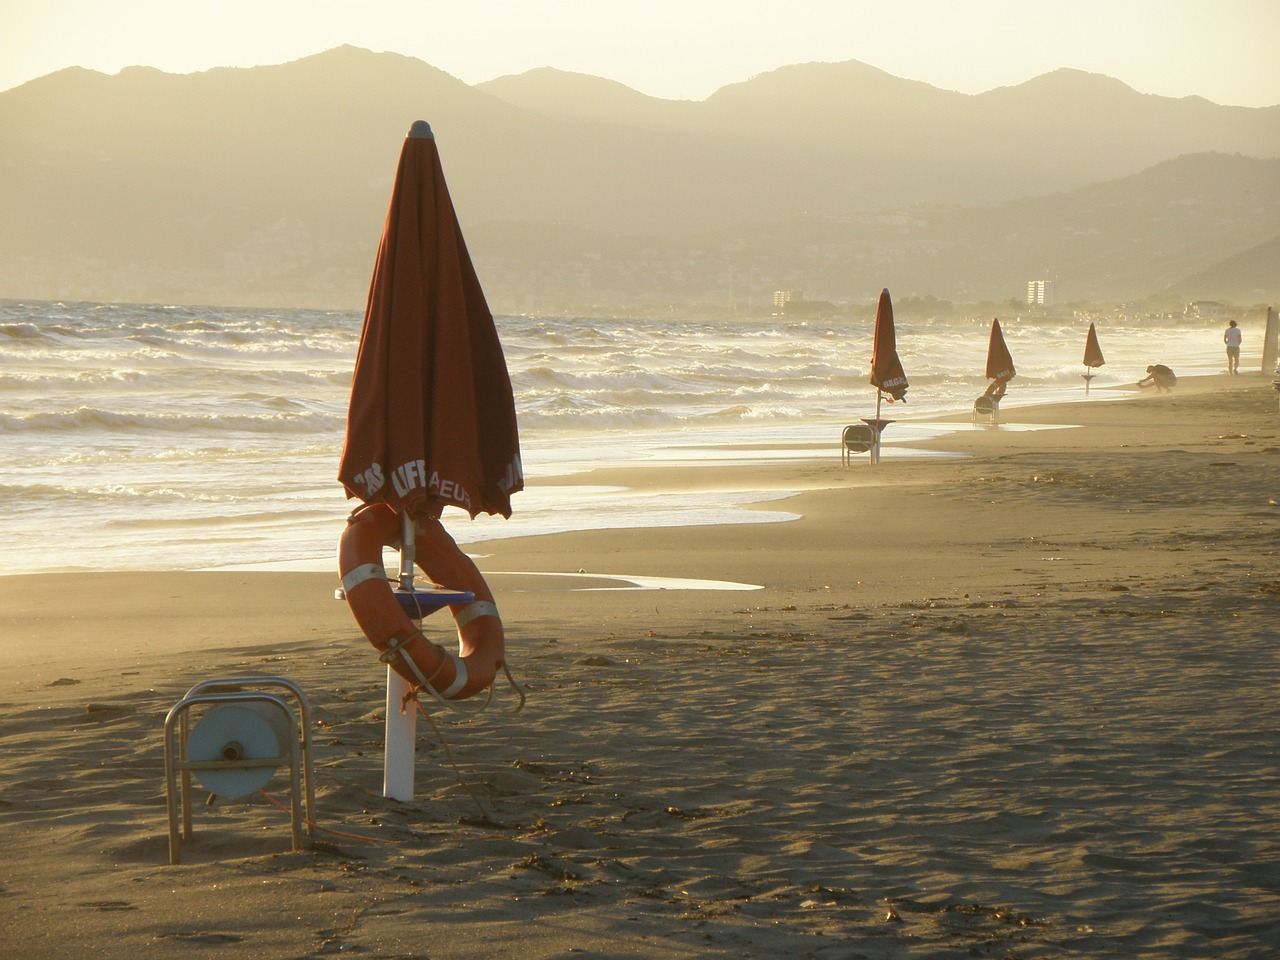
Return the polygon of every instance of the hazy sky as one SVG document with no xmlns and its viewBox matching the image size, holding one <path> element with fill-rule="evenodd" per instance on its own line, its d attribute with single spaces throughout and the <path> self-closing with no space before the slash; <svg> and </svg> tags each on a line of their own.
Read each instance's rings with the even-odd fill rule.
<svg viewBox="0 0 1280 960">
<path fill-rule="evenodd" d="M 609 78 L 656 97 L 701 100 L 720 87 L 793 62 L 859 60 L 895 75 L 970 94 L 1016 83 L 1065 66 L 1114 76 L 1140 92 L 1172 96 L 1200 95 L 1221 104 L 1264 106 L 1280 104 L 1280 0 L 745 0 L 204 0 L 0 0 L 0 91 L 75 64 L 109 73 L 136 63 L 182 74 L 218 66 L 245 66 L 286 62 L 345 43 L 414 56 L 471 84 L 543 65 Z"/>
</svg>

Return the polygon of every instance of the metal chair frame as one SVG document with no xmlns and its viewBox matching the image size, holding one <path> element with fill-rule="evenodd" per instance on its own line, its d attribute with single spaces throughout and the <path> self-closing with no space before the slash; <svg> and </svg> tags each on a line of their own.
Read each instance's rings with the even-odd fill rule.
<svg viewBox="0 0 1280 960">
<path fill-rule="evenodd" d="M 306 700 L 297 684 L 282 677 L 240 677 L 208 680 L 193 686 L 166 716 L 164 732 L 165 780 L 168 815 L 170 864 L 179 864 L 181 840 L 192 840 L 191 780 L 193 771 L 212 770 L 277 768 L 287 760 L 290 772 L 292 848 L 297 851 L 302 849 L 303 818 L 302 797 L 305 789 L 306 805 L 305 823 L 308 836 L 314 836 L 315 818 L 314 782 L 311 754 L 310 719 Z M 187 753 L 187 743 L 190 732 L 189 714 L 194 707 L 223 705 L 233 703 L 260 703 L 280 712 L 292 733 L 287 744 L 287 757 L 251 759 L 191 761 Z M 284 698 L 255 688 L 282 687 L 297 701 L 297 716 Z"/>
<path fill-rule="evenodd" d="M 847 426 L 843 429 L 841 437 L 842 465 L 848 467 L 851 462 L 852 455 L 866 453 L 870 453 L 874 462 L 877 436 L 874 428 L 866 424 L 853 424 Z"/>
<path fill-rule="evenodd" d="M 999 422 L 999 400 L 995 398 L 984 395 L 976 399 L 974 403 L 972 418 L 975 425 L 984 416 L 988 422 L 995 424 Z"/>
</svg>

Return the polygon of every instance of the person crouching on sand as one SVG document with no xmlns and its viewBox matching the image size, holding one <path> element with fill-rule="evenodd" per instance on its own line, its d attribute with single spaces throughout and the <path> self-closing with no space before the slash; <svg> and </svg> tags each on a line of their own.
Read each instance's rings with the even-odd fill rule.
<svg viewBox="0 0 1280 960">
<path fill-rule="evenodd" d="M 1153 364 L 1146 368 L 1148 376 L 1136 384 L 1141 388 L 1154 385 L 1158 391 L 1169 392 L 1176 383 L 1176 376 L 1170 368 L 1162 364 Z"/>
</svg>

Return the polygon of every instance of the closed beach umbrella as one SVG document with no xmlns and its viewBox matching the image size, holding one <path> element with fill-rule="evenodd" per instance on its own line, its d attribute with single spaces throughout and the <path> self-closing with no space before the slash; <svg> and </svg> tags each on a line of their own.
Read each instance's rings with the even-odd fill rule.
<svg viewBox="0 0 1280 960">
<path fill-rule="evenodd" d="M 1012 358 L 1004 338 L 998 319 L 994 319 L 991 328 L 985 374 L 988 379 L 1000 382 L 1006 382 L 1012 379 L 1016 374 Z"/>
<path fill-rule="evenodd" d="M 892 305 L 889 290 L 884 288 L 879 298 L 875 324 L 870 383 L 877 388 L 877 418 L 879 414 L 879 402 L 886 393 L 891 400 L 905 401 L 908 382 L 896 350 L 896 338 Z"/>
<path fill-rule="evenodd" d="M 510 495 L 523 487 L 513 392 L 497 332 L 464 242 L 429 124 L 417 121 L 404 142 L 373 273 L 354 373 L 344 445 L 338 476 L 348 495 L 371 507 L 354 512 L 338 548 L 344 595 L 364 633 L 388 664 L 384 794 L 403 801 L 413 798 L 414 713 L 403 706 L 416 691 L 428 688 L 443 699 L 462 699 L 490 687 L 505 658 L 504 634 L 491 593 L 481 574 L 434 521 L 446 505 L 460 507 L 473 518 L 481 512 L 511 516 Z M 426 640 L 412 624 L 444 603 L 452 607 L 460 639 L 457 657 Z M 450 589 L 437 594 L 414 587 L 414 562 L 419 537 L 428 543 L 422 569 L 443 572 Z M 382 548 L 398 539 L 400 546 L 399 590 L 391 593 L 381 561 Z"/>
<path fill-rule="evenodd" d="M 1099 344 L 1095 324 L 1091 322 L 1088 331 L 1083 359 L 1084 366 L 1092 368 L 1098 368 L 1106 363 Z"/>
<path fill-rule="evenodd" d="M 1086 393 L 1088 390 L 1090 381 L 1096 375 L 1091 371 L 1105 364 L 1105 360 L 1099 345 L 1095 324 L 1091 322 L 1088 331 L 1083 359 L 1083 363 L 1088 370 L 1082 375 L 1086 382 Z"/>
<path fill-rule="evenodd" d="M 407 514 L 438 514 L 440 506 L 458 506 L 474 518 L 480 512 L 511 516 L 510 495 L 523 487 L 513 392 L 497 332 L 466 247 L 445 181 L 436 143 L 428 123 L 417 121 L 404 142 L 373 274 L 353 379 L 345 440 L 338 476 L 348 495 L 370 504 L 384 502 Z"/>
</svg>

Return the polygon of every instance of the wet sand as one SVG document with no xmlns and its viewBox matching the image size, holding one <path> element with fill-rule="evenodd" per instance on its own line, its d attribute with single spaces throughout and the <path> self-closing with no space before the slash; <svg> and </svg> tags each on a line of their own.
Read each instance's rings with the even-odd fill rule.
<svg viewBox="0 0 1280 960">
<path fill-rule="evenodd" d="M 683 489 L 788 489 L 798 521 L 755 525 L 610 531 L 489 542 L 478 549 L 504 614 L 512 669 L 529 696 L 520 714 L 504 689 L 484 713 L 427 706 L 457 764 L 456 772 L 431 726 L 420 722 L 416 800 L 404 804 L 381 797 L 383 672 L 324 573 L 119 573 L 0 577 L 0 941 L 15 957 L 138 956 L 459 958 L 648 957 L 1265 957 L 1280 943 L 1280 560 L 1280 418 L 1270 380 L 1255 376 L 1190 378 L 1171 396 L 1143 392 L 1115 401 L 1004 409 L 1005 428 L 964 429 L 929 446 L 967 456 L 839 462 L 836 424 L 828 460 L 748 466 L 601 471 L 590 480 L 678 496 Z M 291 852 L 288 815 L 262 797 L 197 803 L 181 866 L 169 866 L 161 731 L 166 713 L 195 682 L 238 675 L 285 675 L 304 689 L 312 706 L 318 822 L 303 851 Z M 752 591 L 626 589 L 625 576 L 711 579 L 761 586 Z M 264 792 L 284 803 L 288 777 L 275 776 Z M 427 633 L 445 642 L 449 623 L 435 618 Z"/>
</svg>

